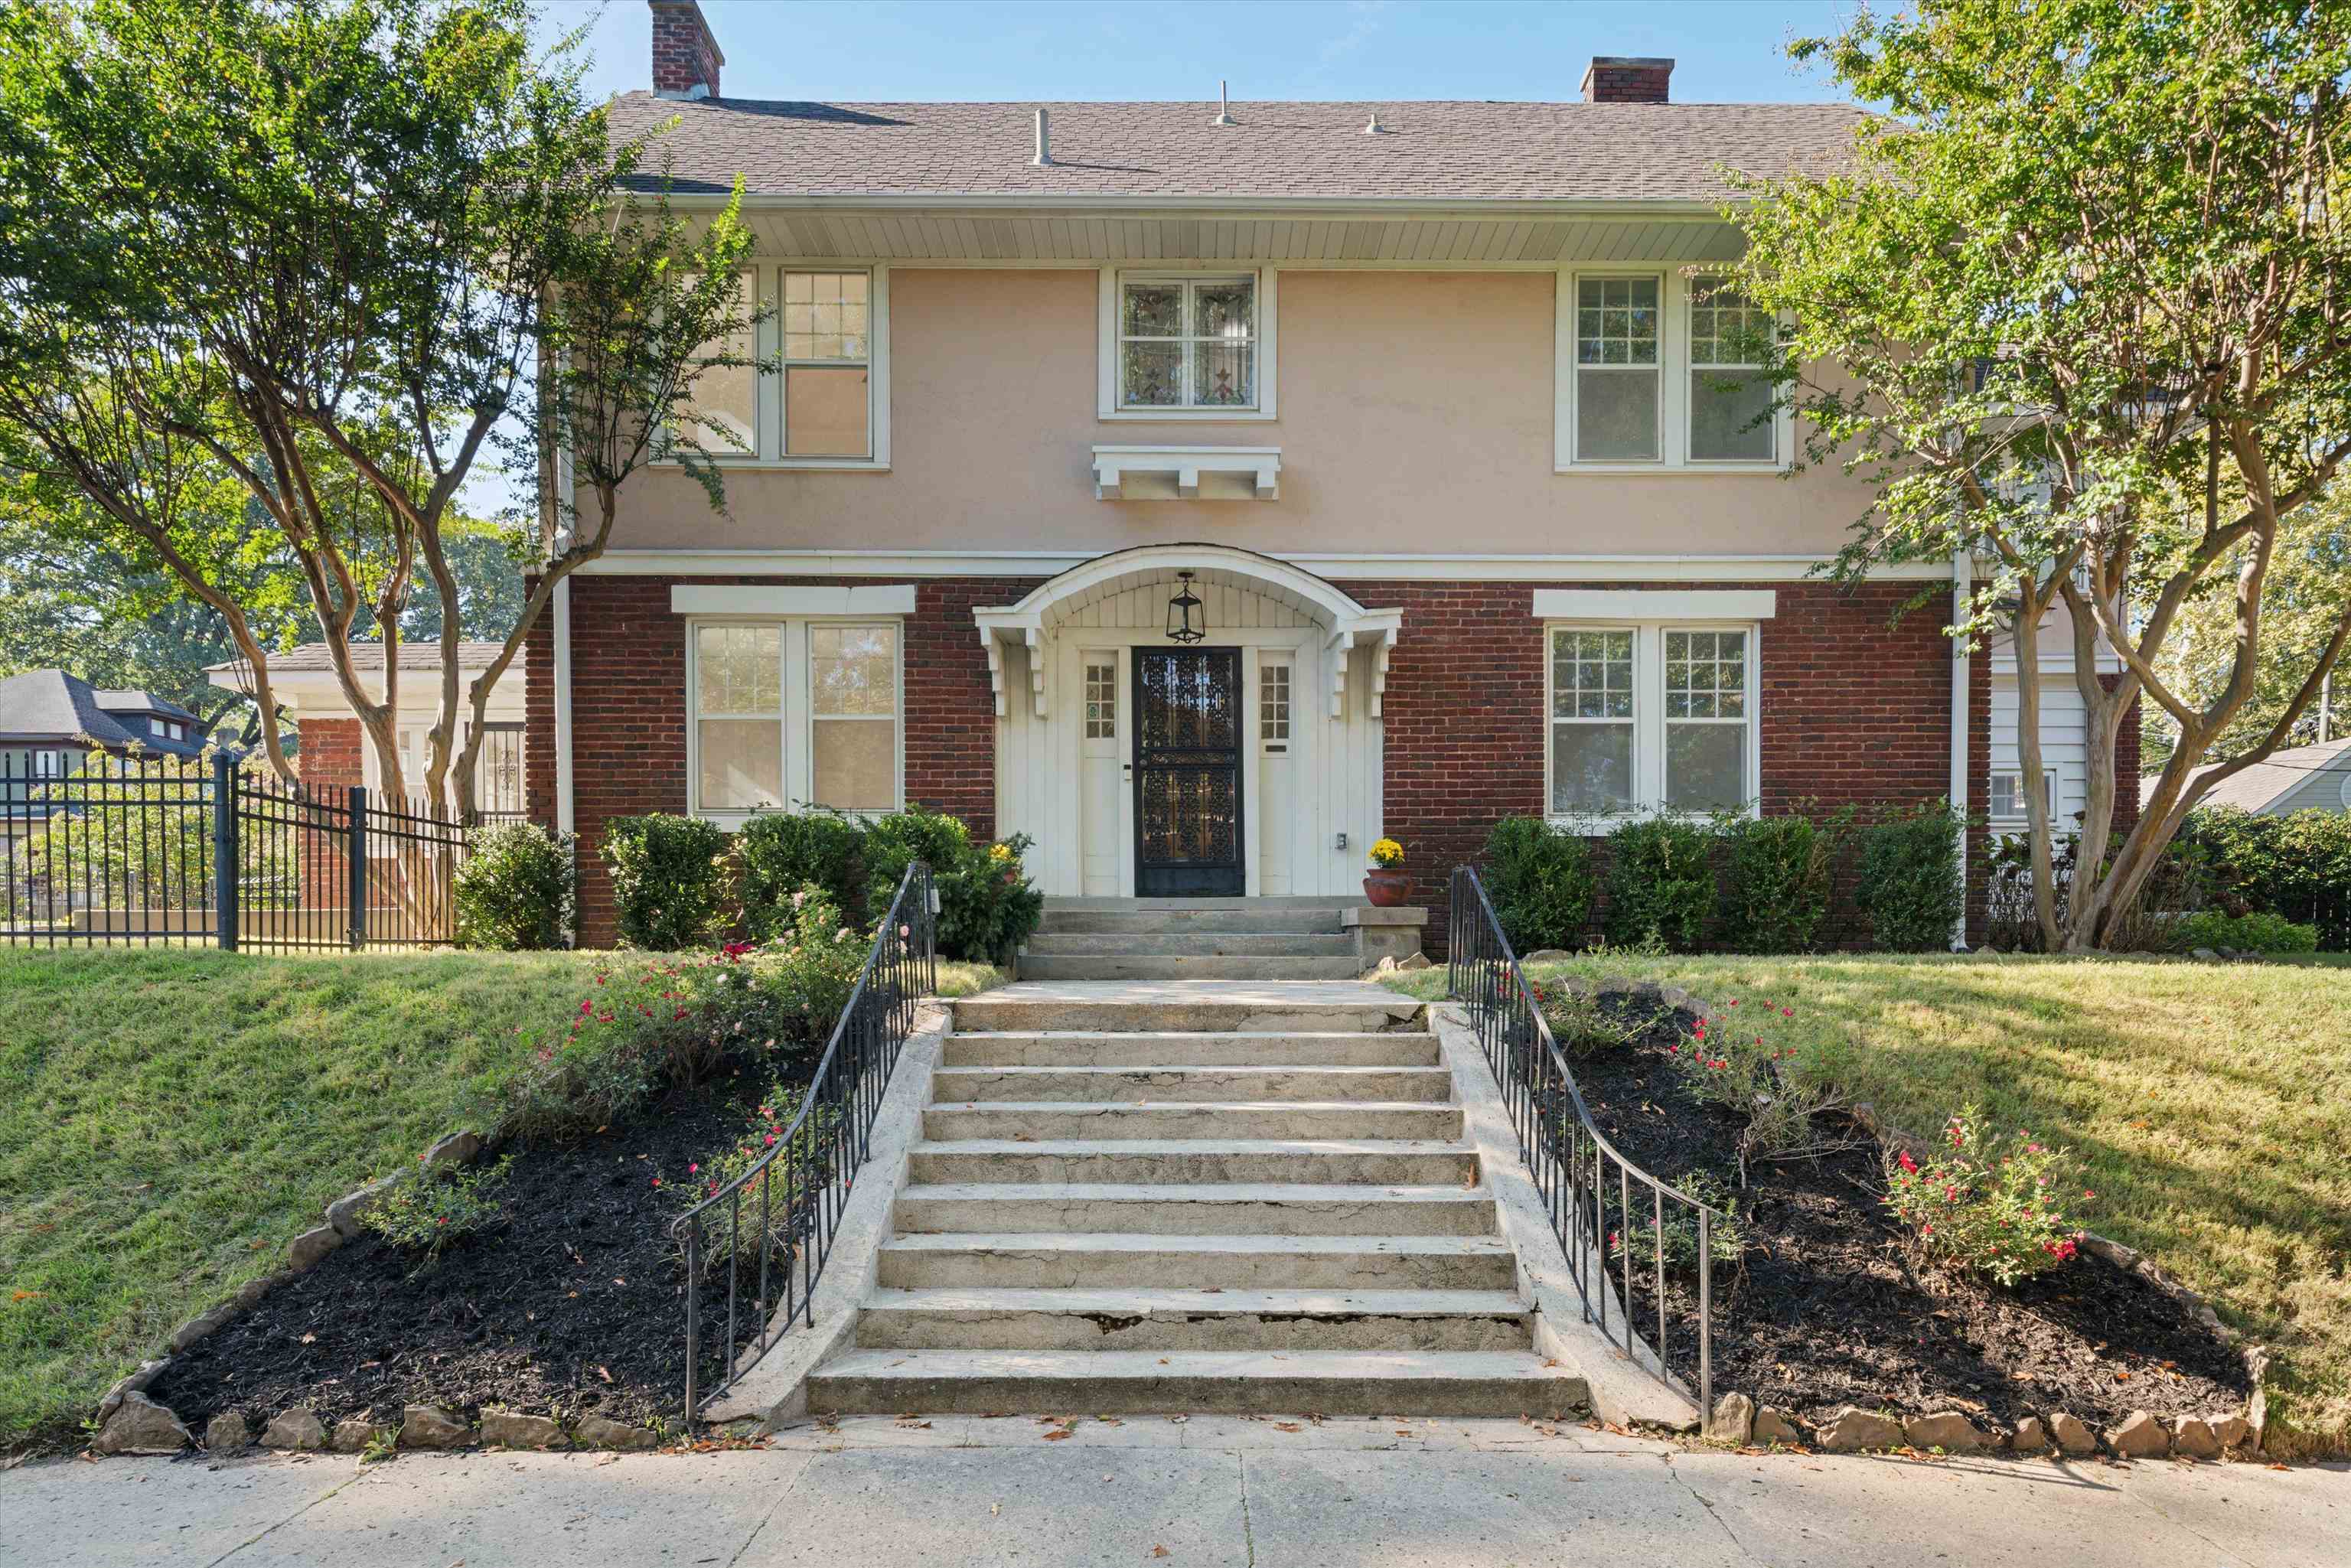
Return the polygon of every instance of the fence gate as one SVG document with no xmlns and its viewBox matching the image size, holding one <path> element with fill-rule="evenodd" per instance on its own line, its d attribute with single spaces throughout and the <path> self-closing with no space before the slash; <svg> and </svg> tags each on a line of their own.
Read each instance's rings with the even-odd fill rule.
<svg viewBox="0 0 2351 1568">
<path fill-rule="evenodd" d="M 363 787 L 315 792 L 264 774 L 248 776 L 229 758 L 124 758 L 54 751 L 0 755 L 0 944 L 14 946 L 137 945 L 211 946 L 246 951 L 319 951 L 444 945 L 455 941 L 454 878 L 468 847 L 465 827 L 408 804 L 373 800 Z"/>
</svg>

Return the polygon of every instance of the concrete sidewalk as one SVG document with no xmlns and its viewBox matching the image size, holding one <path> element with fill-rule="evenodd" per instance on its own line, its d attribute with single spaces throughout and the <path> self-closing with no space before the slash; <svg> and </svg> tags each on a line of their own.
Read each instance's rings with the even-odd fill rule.
<svg viewBox="0 0 2351 1568">
<path fill-rule="evenodd" d="M 2118 1568 L 2181 1563 L 2335 1568 L 2351 1562 L 2351 1472 L 2344 1468 L 1895 1459 L 1696 1453 L 1568 1426 L 1551 1435 L 1516 1421 L 1332 1419 L 1322 1424 L 1224 1417 L 1078 1419 L 1062 1440 L 1032 1417 L 940 1417 L 923 1425 L 877 1416 L 787 1430 L 768 1450 L 712 1455 L 412 1455 L 362 1470 L 350 1457 L 45 1463 L 0 1476 L 0 1563 L 38 1568 L 140 1563 L 443 1568 L 832 1565 L 1183 1564 L 1277 1568 L 1403 1564 L 1468 1568 L 1601 1563 L 1626 1568 L 1914 1563 Z"/>
</svg>

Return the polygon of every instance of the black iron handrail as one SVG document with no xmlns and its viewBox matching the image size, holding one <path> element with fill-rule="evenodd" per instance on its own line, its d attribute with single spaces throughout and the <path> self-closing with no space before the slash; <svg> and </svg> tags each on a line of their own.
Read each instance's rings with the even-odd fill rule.
<svg viewBox="0 0 2351 1568">
<path fill-rule="evenodd" d="M 920 861 L 910 865 L 877 931 L 858 980 L 832 1031 L 788 1131 L 751 1166 L 705 1197 L 670 1227 L 683 1251 L 685 1271 L 685 1416 L 689 1435 L 705 1401 L 721 1395 L 770 1350 L 797 1315 L 813 1325 L 813 1290 L 837 1233 L 853 1178 L 870 1151 L 870 1134 L 902 1048 L 912 1033 L 918 1000 L 935 990 L 935 920 L 932 873 Z M 726 1272 L 726 1326 L 720 1379 L 706 1391 L 700 1387 L 704 1262 L 713 1240 L 724 1240 L 719 1257 Z M 741 1344 L 740 1291 L 756 1260 L 757 1286 L 750 1306 L 759 1326 L 749 1346 Z M 756 1234 L 746 1241 L 746 1207 L 756 1207 Z M 722 1234 L 706 1237 L 705 1228 L 724 1224 Z"/>
<path fill-rule="evenodd" d="M 1656 1339 L 1648 1370 L 1664 1386 L 1683 1395 L 1667 1364 L 1670 1291 L 1667 1258 L 1669 1204 L 1679 1206 L 1672 1224 L 1695 1228 L 1698 1404 L 1703 1420 L 1712 1414 L 1713 1249 L 1717 1224 L 1729 1224 L 1730 1217 L 1643 1170 L 1614 1148 L 1593 1119 L 1474 868 L 1464 865 L 1451 873 L 1447 953 L 1448 992 L 1465 1005 L 1507 1105 L 1522 1152 L 1581 1296 L 1585 1322 L 1597 1322 L 1604 1338 L 1621 1335 L 1625 1357 L 1642 1365 L 1634 1327 L 1636 1232 L 1646 1224 L 1653 1245 Z M 1635 1188 L 1644 1189 L 1646 1213 L 1635 1213 Z M 1615 1305 L 1619 1328 L 1611 1328 L 1610 1304 L 1621 1288 Z M 1609 1224 L 1613 1185 L 1615 1224 Z M 1612 1255 L 1622 1268 L 1611 1274 Z"/>
</svg>

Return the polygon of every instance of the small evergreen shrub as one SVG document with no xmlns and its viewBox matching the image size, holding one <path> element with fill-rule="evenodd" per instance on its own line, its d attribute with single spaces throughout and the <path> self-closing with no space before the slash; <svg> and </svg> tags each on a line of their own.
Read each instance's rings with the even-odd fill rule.
<svg viewBox="0 0 2351 1568">
<path fill-rule="evenodd" d="M 607 821 L 600 852 L 611 874 L 618 933 L 626 946 L 654 951 L 677 951 L 699 946 L 726 930 L 731 902 L 727 833 L 716 824 L 695 818 L 654 813 Z"/>
<path fill-rule="evenodd" d="M 1496 915 L 1514 950 L 1520 953 L 1578 945 L 1584 935 L 1595 888 L 1588 843 L 1581 837 L 1557 829 L 1537 816 L 1511 816 L 1495 823 L 1481 852 L 1482 878 Z"/>
<path fill-rule="evenodd" d="M 1874 946 L 1882 951 L 1919 952 L 1947 949 L 1965 905 L 1959 859 L 1961 818 L 1943 800 L 1892 816 L 1863 831 L 1858 860 L 1856 905 L 1870 924 Z"/>
<path fill-rule="evenodd" d="M 1719 896 L 1712 855 L 1716 836 L 1703 821 L 1667 812 L 1626 818 L 1608 834 L 1607 930 L 1611 942 L 1635 945 L 1654 935 L 1676 950 L 1687 951 L 1698 946 Z"/>
<path fill-rule="evenodd" d="M 1608 1258 L 1620 1266 L 1629 1263 L 1637 1280 L 1644 1266 L 1654 1272 L 1660 1252 L 1669 1276 L 1696 1276 L 1699 1256 L 1699 1229 L 1697 1212 L 1669 1197 L 1664 1201 L 1665 1219 L 1661 1228 L 1647 1192 L 1636 1185 L 1632 1222 L 1625 1230 L 1611 1230 L 1608 1239 Z M 1710 1224 L 1706 1242 L 1716 1268 L 1737 1266 L 1744 1249 L 1737 1195 L 1728 1182 L 1708 1171 L 1694 1170 L 1667 1185 L 1725 1216 Z"/>
<path fill-rule="evenodd" d="M 2174 948 L 2180 951 L 2226 948 L 2266 954 L 2317 952 L 2321 935 L 2315 925 L 2296 923 L 2278 915 L 2260 911 L 2233 916 L 2210 909 L 2192 914 L 2172 924 L 2168 930 Z"/>
<path fill-rule="evenodd" d="M 501 950 L 549 950 L 563 946 L 575 909 L 574 841 L 570 835 L 553 834 L 533 822 L 513 822 L 484 828 L 472 834 L 468 852 L 455 874 L 454 899 L 458 941 L 465 946 Z"/>
<path fill-rule="evenodd" d="M 918 807 L 875 820 L 868 831 L 865 850 L 868 904 L 877 916 L 887 909 L 909 864 L 918 858 L 930 864 L 940 902 L 936 936 L 941 956 L 988 963 L 1005 963 L 1034 930 L 1041 918 L 1042 895 L 1024 873 L 1021 858 L 1031 841 L 1024 834 L 991 845 L 975 842 L 961 820 Z"/>
<path fill-rule="evenodd" d="M 862 907 L 864 890 L 862 855 L 866 831 L 841 812 L 821 809 L 794 813 L 762 813 L 750 818 L 736 838 L 740 865 L 744 925 L 752 940 L 765 942 L 798 925 L 792 896 L 810 885 L 820 888 L 839 912 L 853 914 Z"/>
<path fill-rule="evenodd" d="M 1812 950 L 1818 943 L 1831 905 L 1837 862 L 1855 814 L 1850 807 L 1821 821 L 1801 814 L 1729 819 L 1720 826 L 1727 846 L 1727 871 L 1722 901 L 1722 939 L 1733 948 L 1754 953 L 1795 953 Z"/>
<path fill-rule="evenodd" d="M 1883 1200 L 1924 1255 L 1962 1270 L 1989 1276 L 2004 1287 L 2067 1261 L 2076 1254 L 2078 1229 L 2066 1222 L 2059 1206 L 2074 1189 L 2086 1201 L 2095 1193 L 2073 1186 L 2075 1178 L 2070 1155 L 2030 1140 L 2026 1132 L 2009 1139 L 1988 1133 L 1972 1103 L 1948 1119 L 1943 1137 L 1949 1150 L 1922 1164 L 1906 1150 L 1896 1156 L 1887 1170 L 1888 1190 Z"/>
<path fill-rule="evenodd" d="M 361 1214 L 360 1224 L 402 1249 L 432 1260 L 451 1241 L 499 1225 L 506 1216 L 500 1194 L 510 1175 L 511 1155 L 486 1166 L 474 1166 L 440 1177 L 422 1176 L 401 1181 Z"/>
</svg>

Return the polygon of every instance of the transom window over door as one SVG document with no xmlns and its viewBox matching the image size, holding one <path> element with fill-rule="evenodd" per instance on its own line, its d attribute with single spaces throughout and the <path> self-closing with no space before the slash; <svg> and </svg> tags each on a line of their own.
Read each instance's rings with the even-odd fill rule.
<svg viewBox="0 0 2351 1568">
<path fill-rule="evenodd" d="M 1620 627 L 1553 626 L 1550 637 L 1549 810 L 1555 817 L 1583 822 L 1630 810 L 1660 809 L 1696 813 L 1750 809 L 1759 792 L 1755 774 L 1758 737 L 1754 682 L 1755 628 L 1646 624 Z"/>
<path fill-rule="evenodd" d="M 1117 405 L 1122 409 L 1255 409 L 1258 405 L 1258 338 L 1257 278 L 1251 275 L 1191 277 L 1122 277 L 1117 306 Z"/>
</svg>

